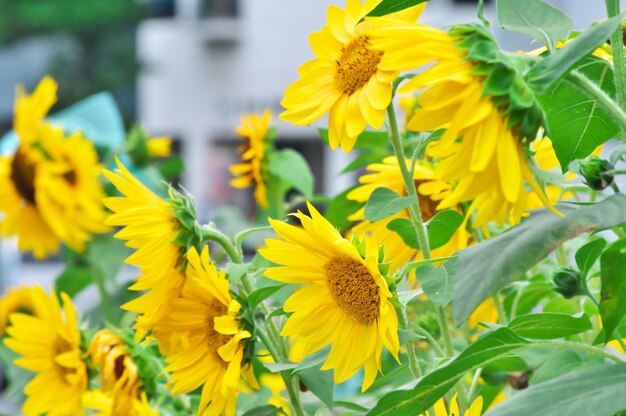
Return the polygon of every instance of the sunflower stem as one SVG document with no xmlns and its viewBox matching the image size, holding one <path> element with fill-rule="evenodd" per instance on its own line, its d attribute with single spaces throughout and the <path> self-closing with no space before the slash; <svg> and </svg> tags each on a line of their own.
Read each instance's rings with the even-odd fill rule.
<svg viewBox="0 0 626 416">
<path fill-rule="evenodd" d="M 392 101 L 387 109 L 388 133 L 389 139 L 394 150 L 406 189 L 408 197 L 414 201 L 408 208 L 416 233 L 420 249 L 425 260 L 431 259 L 431 255 L 427 230 L 422 217 L 419 198 L 412 176 L 407 166 L 406 159 L 400 137 L 397 120 Z M 454 352 L 449 330 L 449 326 L 444 308 L 435 304 L 439 324 L 442 334 L 445 349 L 447 356 L 452 356 Z"/>
<path fill-rule="evenodd" d="M 203 239 L 214 241 L 222 247 L 233 263 L 241 264 L 243 260 L 242 254 L 238 251 L 234 244 L 231 242 L 229 238 L 211 224 L 201 225 L 197 228 L 200 235 Z"/>
<path fill-rule="evenodd" d="M 417 359 L 417 355 L 412 341 L 410 341 L 406 344 L 409 361 L 409 367 L 413 375 L 416 379 L 422 376 L 422 372 Z M 404 330 L 409 331 L 407 312 L 405 307 L 399 307 L 398 315 L 399 323 L 400 327 Z"/>
<path fill-rule="evenodd" d="M 601 107 L 613 117 L 618 123 L 622 132 L 622 141 L 626 142 L 626 113 L 621 105 L 617 103 L 596 84 L 590 80 L 584 75 L 578 71 L 574 70 L 567 77 L 567 79 L 595 98 L 596 98 Z M 616 70 L 616 83 L 619 76 Z M 620 91 L 620 87 L 618 85 L 618 92 Z"/>
<path fill-rule="evenodd" d="M 622 110 L 626 109 L 626 64 L 624 56 L 624 48 L 623 29 L 621 25 L 611 34 L 611 50 L 613 57 L 613 63 L 615 75 L 614 80 L 616 88 L 618 105 Z M 605 0 L 607 14 L 609 18 L 620 15 L 620 0 Z M 622 139 L 626 142 L 626 127 L 622 126 L 621 130 L 622 134 Z"/>
<path fill-rule="evenodd" d="M 482 372 L 482 368 L 478 368 L 475 372 L 467 395 L 468 402 L 470 405 L 473 401 L 473 397 L 475 393 L 479 378 L 480 378 Z"/>
<path fill-rule="evenodd" d="M 105 320 L 112 324 L 116 324 L 116 315 L 110 295 L 106 287 L 103 274 L 98 270 L 96 266 L 90 264 L 89 269 L 93 279 L 98 289 L 101 301 L 101 306 Z"/>
</svg>

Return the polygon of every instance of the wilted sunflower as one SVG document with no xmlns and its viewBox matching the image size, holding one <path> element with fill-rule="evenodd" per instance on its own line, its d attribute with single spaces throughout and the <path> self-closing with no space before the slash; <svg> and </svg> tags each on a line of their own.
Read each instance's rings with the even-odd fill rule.
<svg viewBox="0 0 626 416">
<path fill-rule="evenodd" d="M 293 313 L 288 319 L 280 335 L 292 337 L 301 346 L 303 355 L 308 355 L 332 343 L 328 357 L 321 369 L 334 369 L 334 377 L 336 384 L 342 382 L 354 375 L 363 366 L 365 373 L 362 390 L 366 390 L 373 382 L 381 366 L 381 354 L 384 345 L 398 359 L 399 344 L 397 315 L 390 301 L 392 295 L 378 268 L 378 248 L 371 238 L 366 240 L 366 253 L 363 258 L 358 250 L 333 227 L 311 204 L 307 202 L 310 217 L 300 212 L 294 214 L 302 224 L 303 228 L 270 219 L 270 224 L 282 239 L 267 239 L 265 248 L 258 250 L 264 258 L 283 266 L 267 268 L 265 276 L 285 283 L 302 284 L 285 303 L 284 310 Z"/>
<path fill-rule="evenodd" d="M 508 115 L 502 114 L 500 108 L 485 91 L 483 84 L 484 76 L 476 74 L 475 63 L 466 57 L 469 51 L 460 45 L 463 39 L 425 25 L 414 23 L 401 26 L 397 20 L 382 18 L 376 20 L 376 28 L 368 32 L 372 39 L 373 48 L 384 52 L 380 65 L 384 69 L 392 71 L 412 70 L 433 62 L 429 68 L 418 74 L 399 88 L 398 93 L 407 93 L 424 89 L 418 99 L 418 107 L 408 124 L 408 129 L 415 131 L 429 131 L 444 128 L 445 132 L 439 140 L 430 144 L 427 150 L 428 155 L 441 159 L 435 170 L 443 180 L 457 182 L 453 191 L 440 202 L 438 209 L 450 208 L 467 201 L 472 201 L 467 213 L 477 212 L 472 223 L 475 227 L 484 226 L 492 220 L 502 225 L 506 221 L 518 223 L 527 208 L 527 195 L 525 181 L 546 205 L 550 205 L 532 173 L 521 141 L 508 124 Z M 537 107 L 532 107 L 523 122 L 528 124 L 529 135 L 538 128 Z"/>
<path fill-rule="evenodd" d="M 101 201 L 104 194 L 99 178 L 100 168 L 95 147 L 78 132 L 67 137 L 62 129 L 43 121 L 46 112 L 55 101 L 56 84 L 51 78 L 44 78 L 31 97 L 18 93 L 14 126 L 19 140 L 19 147 L 13 155 L 0 157 L 0 210 L 4 215 L 0 228 L 0 234 L 6 236 L 17 235 L 19 250 L 32 251 L 38 259 L 57 251 L 61 241 L 80 253 L 93 234 L 108 231 L 103 222 L 105 215 Z"/>
<path fill-rule="evenodd" d="M 268 108 L 261 116 L 253 114 L 245 115 L 241 117 L 241 125 L 234 131 L 239 135 L 243 137 L 247 141 L 237 149 L 241 155 L 242 163 L 231 165 L 229 169 L 236 177 L 231 180 L 231 185 L 238 188 L 246 188 L 251 186 L 255 186 L 254 193 L 255 201 L 259 207 L 264 208 L 268 207 L 266 180 L 264 172 L 264 166 L 266 155 L 266 150 L 269 144 L 268 130 L 271 117 L 271 113 Z"/>
<path fill-rule="evenodd" d="M 18 312 L 32 314 L 35 312 L 34 303 L 31 293 L 33 291 L 33 287 L 22 286 L 17 288 L 9 289 L 0 299 L 0 336 L 4 333 L 5 329 L 9 322 L 9 316 L 13 313 Z"/>
<path fill-rule="evenodd" d="M 82 396 L 87 386 L 87 373 L 80 348 L 80 334 L 78 329 L 76 312 L 70 298 L 64 293 L 60 293 L 63 304 L 63 311 L 55 293 L 49 295 L 40 287 L 34 287 L 31 294 L 35 311 L 34 316 L 14 312 L 10 317 L 11 325 L 7 330 L 8 337 L 4 340 L 6 346 L 21 356 L 14 361 L 17 366 L 38 373 L 26 386 L 24 392 L 27 397 L 21 411 L 27 416 L 37 416 L 42 414 L 57 415 L 72 415 L 79 414 Z"/>
<path fill-rule="evenodd" d="M 178 269 L 182 265 L 184 247 L 175 242 L 183 227 L 175 214 L 176 207 L 171 203 L 163 200 L 134 177 L 118 159 L 116 173 L 104 170 L 104 174 L 124 196 L 106 198 L 104 204 L 114 212 L 106 221 L 108 225 L 125 227 L 114 236 L 127 241 L 126 246 L 137 250 L 124 261 L 139 268 L 141 272 L 136 283 L 129 288 L 138 291 L 148 291 L 136 299 L 124 305 L 123 308 L 139 314 L 135 325 L 138 340 L 153 328 L 154 322 L 167 313 L 169 299 L 177 297 L 180 293 L 185 276 Z"/>
<path fill-rule="evenodd" d="M 91 358 L 91 362 L 99 369 L 100 380 L 103 390 L 109 393 L 112 400 L 112 409 L 115 415 L 128 416 L 132 415 L 133 403 L 139 396 L 139 387 L 138 368 L 126 349 L 122 340 L 107 328 L 97 332 L 94 336 L 87 351 Z"/>
<path fill-rule="evenodd" d="M 419 256 L 419 251 L 406 245 L 400 236 L 395 232 L 388 229 L 387 225 L 396 218 L 411 219 L 408 210 L 403 210 L 385 219 L 372 223 L 365 219 L 363 207 L 348 218 L 352 221 L 360 221 L 353 229 L 353 233 L 360 234 L 369 233 L 376 236 L 379 241 L 384 241 L 385 262 L 391 262 L 391 270 L 395 271 L 417 256 Z M 360 186 L 348 193 L 347 198 L 359 202 L 366 202 L 376 188 L 385 187 L 401 195 L 406 195 L 406 189 L 396 157 L 386 157 L 382 163 L 368 164 L 367 169 L 370 173 L 363 175 L 359 178 Z M 438 211 L 437 206 L 440 200 L 451 192 L 451 188 L 449 184 L 439 179 L 432 168 L 423 163 L 418 162 L 415 166 L 413 178 L 419 196 L 421 213 L 424 221 L 429 221 Z M 469 237 L 462 224 L 449 242 L 431 252 L 433 257 L 446 257 L 467 246 Z M 410 167 L 411 161 L 406 160 Z"/>
<path fill-rule="evenodd" d="M 170 313 L 158 321 L 153 333 L 161 352 L 166 358 L 167 366 L 164 371 L 169 372 L 168 385 L 174 395 L 188 393 L 203 385 L 198 414 L 215 414 L 234 415 L 239 391 L 244 345 L 243 340 L 251 337 L 251 333 L 241 328 L 239 316 L 240 304 L 230 296 L 229 285 L 225 271 L 218 271 L 216 267 L 210 260 L 208 246 L 205 246 L 200 256 L 193 246 L 187 254 L 186 280 L 180 297 L 170 300 Z"/>
<path fill-rule="evenodd" d="M 286 89 L 284 98 L 281 103 L 287 109 L 279 116 L 282 120 L 299 125 L 308 125 L 329 112 L 329 145 L 334 149 L 340 145 L 345 152 L 350 151 L 367 124 L 376 129 L 381 128 L 384 122 L 387 108 L 391 100 L 392 90 L 391 82 L 397 77 L 397 71 L 383 70 L 379 65 L 384 52 L 370 49 L 370 40 L 365 30 L 372 25 L 361 20 L 381 2 L 381 0 L 366 0 L 364 4 L 357 0 L 347 0 L 345 10 L 335 5 L 329 6 L 327 13 L 328 25 L 323 27 L 320 32 L 311 33 L 309 40 L 316 58 L 306 63 L 299 68 L 300 79 Z M 391 15 L 404 21 L 416 21 L 425 5 L 419 5 Z"/>
</svg>

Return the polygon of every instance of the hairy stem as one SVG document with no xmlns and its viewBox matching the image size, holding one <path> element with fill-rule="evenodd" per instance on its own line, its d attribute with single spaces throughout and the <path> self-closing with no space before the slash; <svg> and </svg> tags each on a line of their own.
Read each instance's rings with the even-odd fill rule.
<svg viewBox="0 0 626 416">
<path fill-rule="evenodd" d="M 624 55 L 624 49 L 623 30 L 621 24 L 611 35 L 611 49 L 613 57 L 613 63 L 615 75 L 615 81 L 618 105 L 622 110 L 626 109 L 626 71 Z M 609 18 L 620 15 L 620 0 L 605 0 L 607 14 Z M 622 134 L 622 139 L 626 142 L 626 127 L 622 126 L 621 130 Z"/>
<path fill-rule="evenodd" d="M 416 353 L 413 341 L 409 341 L 406 345 L 409 359 L 409 367 L 414 377 L 418 378 L 422 376 L 422 372 L 418 362 Z M 406 308 L 402 306 L 399 306 L 397 311 L 400 329 L 409 330 Z"/>
</svg>

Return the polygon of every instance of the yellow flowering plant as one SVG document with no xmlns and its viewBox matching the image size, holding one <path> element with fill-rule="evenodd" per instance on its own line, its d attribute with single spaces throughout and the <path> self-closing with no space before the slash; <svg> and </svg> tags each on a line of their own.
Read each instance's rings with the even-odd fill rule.
<svg viewBox="0 0 626 416">
<path fill-rule="evenodd" d="M 154 138 L 137 125 L 115 142 L 103 143 L 88 130 L 47 115 L 56 101 L 56 82 L 47 76 L 30 96 L 18 88 L 13 129 L 14 149 L 0 156 L 0 236 L 17 239 L 17 248 L 41 258 L 61 250 L 67 267 L 47 291 L 40 286 L 13 288 L 0 299 L 1 362 L 9 375 L 9 390 L 25 415 L 363 415 L 496 416 L 584 414 L 611 416 L 624 414 L 626 379 L 626 196 L 619 190 L 626 154 L 626 67 L 619 1 L 606 0 L 607 19 L 584 31 L 572 32 L 572 19 L 543 0 L 496 0 L 498 25 L 543 43 L 541 51 L 513 53 L 500 49 L 479 1 L 477 21 L 438 29 L 418 21 L 429 12 L 425 0 L 346 0 L 345 6 L 329 5 L 326 25 L 309 37 L 314 58 L 298 68 L 299 79 L 285 89 L 280 120 L 302 126 L 317 122 L 323 144 L 354 156 L 341 174 L 359 175 L 350 188 L 336 195 L 316 194 L 313 174 L 302 154 L 275 146 L 280 134 L 270 111 L 243 115 L 234 130 L 241 140 L 229 169 L 233 191 L 246 193 L 255 204 L 254 222 L 232 234 L 198 216 L 192 194 L 172 184 L 184 167 L 169 137 Z M 102 298 L 94 310 L 78 314 L 71 299 L 93 284 Z M 128 264 L 131 283 L 117 280 L 122 263 Z"/>
</svg>

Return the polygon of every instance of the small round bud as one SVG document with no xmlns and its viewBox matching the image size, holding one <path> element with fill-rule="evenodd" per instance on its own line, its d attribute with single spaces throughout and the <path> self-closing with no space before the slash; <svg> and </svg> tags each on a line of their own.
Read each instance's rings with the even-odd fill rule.
<svg viewBox="0 0 626 416">
<path fill-rule="evenodd" d="M 580 174 L 585 178 L 585 184 L 594 190 L 601 190 L 613 184 L 614 177 L 613 171 L 615 167 L 608 161 L 593 155 L 580 162 Z"/>
<path fill-rule="evenodd" d="M 569 299 L 582 294 L 581 276 L 579 272 L 569 267 L 565 267 L 555 270 L 553 276 L 553 281 L 556 287 L 555 291 L 561 294 L 564 298 Z"/>
</svg>

